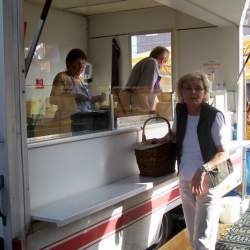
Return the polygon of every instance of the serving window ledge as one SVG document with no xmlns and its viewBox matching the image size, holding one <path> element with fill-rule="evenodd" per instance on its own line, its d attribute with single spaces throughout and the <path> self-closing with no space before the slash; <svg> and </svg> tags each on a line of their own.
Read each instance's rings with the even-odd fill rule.
<svg viewBox="0 0 250 250">
<path fill-rule="evenodd" d="M 84 191 L 73 196 L 67 197 L 63 199 L 41 206 L 31 211 L 31 219 L 36 220 L 47 222 L 54 223 L 59 227 L 60 227 L 90 215 L 127 199 L 151 189 L 165 182 L 167 184 L 169 183 L 170 187 L 178 184 L 176 174 L 173 174 L 155 178 L 149 177 L 144 177 L 137 175 L 131 176 L 110 184 L 93 189 Z"/>
</svg>

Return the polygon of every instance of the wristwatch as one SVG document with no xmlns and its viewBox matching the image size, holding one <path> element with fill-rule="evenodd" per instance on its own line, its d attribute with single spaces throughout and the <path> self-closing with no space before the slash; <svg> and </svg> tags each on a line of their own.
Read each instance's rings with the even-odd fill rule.
<svg viewBox="0 0 250 250">
<path fill-rule="evenodd" d="M 204 163 L 201 167 L 201 170 L 205 172 L 211 171 L 210 170 L 208 163 Z"/>
</svg>

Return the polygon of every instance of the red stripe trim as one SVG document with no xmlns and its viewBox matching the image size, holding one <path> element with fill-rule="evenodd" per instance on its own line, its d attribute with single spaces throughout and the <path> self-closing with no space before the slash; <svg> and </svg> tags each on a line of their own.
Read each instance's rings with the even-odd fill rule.
<svg viewBox="0 0 250 250">
<path fill-rule="evenodd" d="M 157 197 L 147 201 L 142 204 L 110 218 L 89 228 L 83 230 L 61 240 L 54 244 L 49 245 L 41 249 L 60 250 L 72 250 L 81 248 L 85 248 L 98 242 L 110 235 L 114 233 L 146 216 L 161 207 L 171 203 L 179 198 L 180 194 L 178 186 L 175 186 L 173 189 Z"/>
<path fill-rule="evenodd" d="M 23 244 L 22 240 L 18 239 L 13 239 L 12 244 L 12 246 L 13 250 L 22 250 L 23 249 L 23 245 L 22 242 Z"/>
</svg>

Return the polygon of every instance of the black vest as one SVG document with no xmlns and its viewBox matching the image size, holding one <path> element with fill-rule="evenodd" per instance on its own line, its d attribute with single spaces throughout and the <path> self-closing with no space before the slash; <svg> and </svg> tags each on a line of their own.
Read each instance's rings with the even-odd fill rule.
<svg viewBox="0 0 250 250">
<path fill-rule="evenodd" d="M 202 103 L 201 106 L 200 116 L 197 129 L 197 133 L 201 152 L 204 163 L 208 162 L 217 152 L 217 148 L 213 140 L 212 135 L 211 128 L 216 116 L 217 112 L 221 112 L 220 111 L 206 103 Z M 177 161 L 179 166 L 182 153 L 182 145 L 184 138 L 186 130 L 188 113 L 186 104 L 182 103 L 178 103 L 176 106 L 176 110 L 177 122 L 176 130 L 177 152 Z"/>
</svg>

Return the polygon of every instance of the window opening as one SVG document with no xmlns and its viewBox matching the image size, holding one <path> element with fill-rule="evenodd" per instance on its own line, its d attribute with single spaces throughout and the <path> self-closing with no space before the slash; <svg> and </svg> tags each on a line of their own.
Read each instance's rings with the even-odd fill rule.
<svg viewBox="0 0 250 250">
<path fill-rule="evenodd" d="M 131 38 L 131 63 L 132 67 L 134 67 L 136 63 L 137 63 L 144 58 L 148 57 L 153 48 L 160 46 L 167 48 L 170 53 L 169 54 L 168 60 L 164 63 L 160 69 L 160 72 L 164 75 L 166 76 L 161 79 L 161 85 L 162 89 L 166 92 L 168 91 L 168 92 L 172 91 L 172 73 L 171 52 L 171 32 L 166 32 L 164 33 L 153 33 L 138 35 L 132 35 Z"/>
<path fill-rule="evenodd" d="M 132 35 L 130 40 L 131 46 L 131 70 L 128 75 L 128 80 L 126 84 L 125 91 L 121 91 L 116 99 L 117 102 L 116 107 L 116 116 L 119 117 L 139 115 L 149 115 L 151 116 L 158 115 L 162 116 L 172 121 L 173 115 L 173 101 L 172 85 L 171 40 L 171 32 L 153 33 Z M 151 52 L 157 48 L 157 52 L 153 57 Z"/>
</svg>

